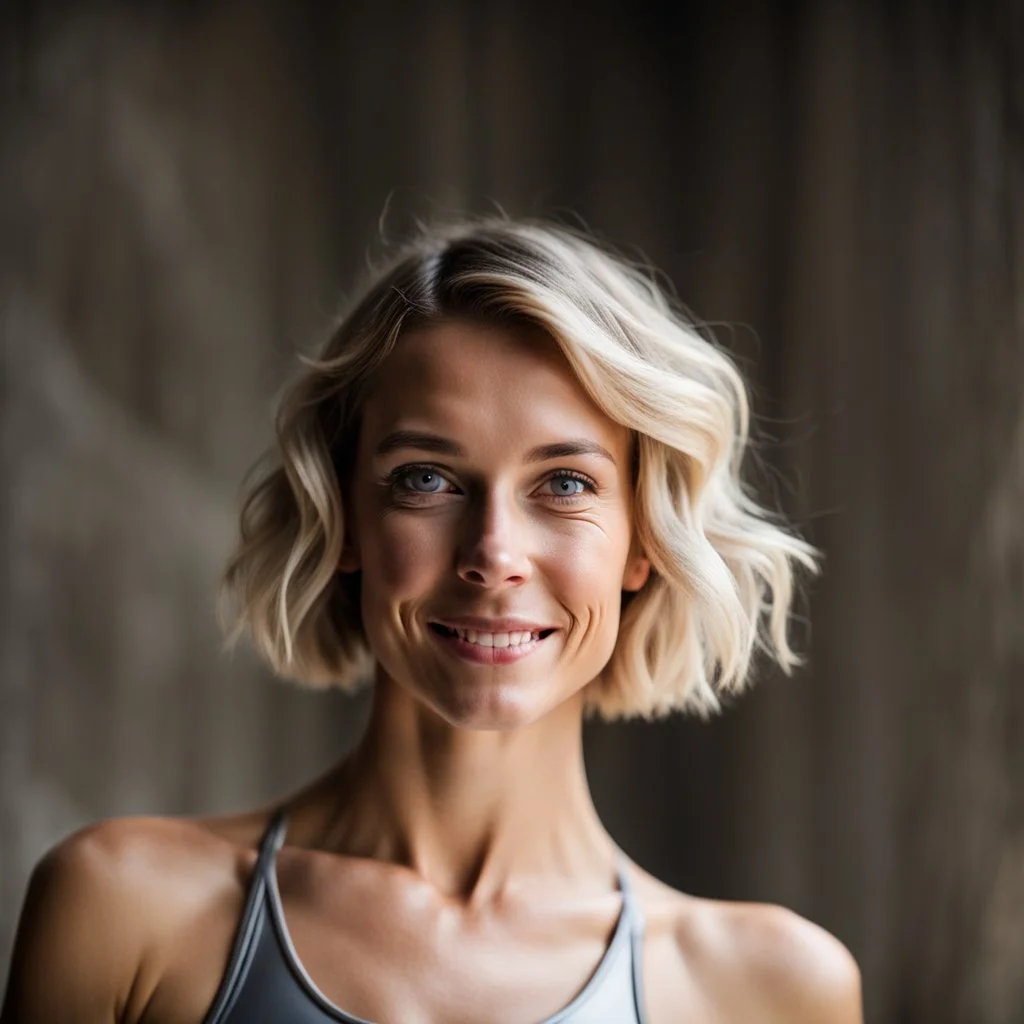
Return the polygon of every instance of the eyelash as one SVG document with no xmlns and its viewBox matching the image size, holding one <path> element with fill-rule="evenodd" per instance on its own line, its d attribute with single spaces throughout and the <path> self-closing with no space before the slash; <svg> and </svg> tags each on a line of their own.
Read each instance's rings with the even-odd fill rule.
<svg viewBox="0 0 1024 1024">
<path fill-rule="evenodd" d="M 402 479 L 417 472 L 428 472 L 441 477 L 451 484 L 451 482 L 437 467 L 427 464 L 414 464 L 398 467 L 389 474 L 386 481 L 391 490 L 399 492 L 404 496 L 429 497 L 436 492 L 419 492 L 411 490 L 403 490 L 399 485 Z M 597 492 L 597 485 L 593 480 L 585 475 L 573 470 L 559 470 L 550 474 L 542 481 L 542 485 L 553 479 L 568 478 L 578 480 L 588 486 L 593 494 Z M 561 504 L 572 503 L 583 496 L 583 491 L 574 495 L 561 496 L 552 494 L 545 496 Z"/>
</svg>

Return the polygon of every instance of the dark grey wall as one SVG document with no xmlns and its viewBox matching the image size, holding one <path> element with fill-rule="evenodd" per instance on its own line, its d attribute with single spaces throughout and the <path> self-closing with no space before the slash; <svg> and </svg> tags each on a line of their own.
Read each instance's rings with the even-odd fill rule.
<svg viewBox="0 0 1024 1024">
<path fill-rule="evenodd" d="M 512 213 L 575 213 L 614 240 L 643 249 L 702 316 L 734 325 L 721 332 L 754 376 L 766 483 L 828 557 L 807 604 L 811 665 L 793 680 L 766 679 L 718 721 L 596 727 L 586 737 L 597 801 L 614 833 L 636 858 L 671 882 L 705 894 L 782 901 L 837 932 L 861 960 L 870 1021 L 1011 1024 L 1024 1008 L 1024 433 L 1024 77 L 1021 9 L 1010 2 L 640 4 L 459 3 L 10 5 L 4 10 L 2 216 L 4 594 L 0 695 L 0 955 L 5 958 L 28 871 L 45 846 L 84 821 L 111 814 L 236 808 L 282 791 L 335 758 L 358 732 L 366 704 L 276 685 L 249 655 L 219 656 L 212 586 L 231 541 L 240 475 L 269 439 L 269 403 L 301 348 L 313 346 L 384 221 L 398 232 L 412 215 L 502 206 Z"/>
</svg>

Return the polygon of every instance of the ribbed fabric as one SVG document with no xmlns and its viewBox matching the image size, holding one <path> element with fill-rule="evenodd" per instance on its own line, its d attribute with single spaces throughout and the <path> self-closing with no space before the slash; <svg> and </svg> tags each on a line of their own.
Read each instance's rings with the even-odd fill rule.
<svg viewBox="0 0 1024 1024">
<path fill-rule="evenodd" d="M 334 1005 L 317 987 L 299 960 L 287 929 L 277 883 L 276 856 L 287 832 L 287 817 L 282 809 L 273 817 L 261 842 L 258 858 L 227 969 L 204 1024 L 374 1024 Z M 641 977 L 643 920 L 623 864 L 617 872 L 623 907 L 607 950 L 585 987 L 568 1005 L 539 1024 L 644 1024 Z"/>
</svg>

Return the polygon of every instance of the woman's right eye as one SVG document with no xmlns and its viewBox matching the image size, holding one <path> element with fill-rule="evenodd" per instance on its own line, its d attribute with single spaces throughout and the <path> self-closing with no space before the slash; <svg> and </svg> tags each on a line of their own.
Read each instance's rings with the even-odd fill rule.
<svg viewBox="0 0 1024 1024">
<path fill-rule="evenodd" d="M 410 469 L 401 470 L 395 474 L 395 482 L 398 490 L 411 494 L 429 494 L 444 493 L 440 488 L 447 480 L 434 469 L 427 467 L 414 467 Z"/>
</svg>

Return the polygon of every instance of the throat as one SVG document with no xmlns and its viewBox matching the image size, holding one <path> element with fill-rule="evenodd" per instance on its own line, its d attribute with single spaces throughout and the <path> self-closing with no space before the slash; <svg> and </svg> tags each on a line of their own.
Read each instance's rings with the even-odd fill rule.
<svg viewBox="0 0 1024 1024">
<path fill-rule="evenodd" d="M 452 898 L 480 902 L 517 877 L 581 877 L 606 870 L 612 843 L 598 817 L 587 785 L 582 746 L 582 695 L 575 694 L 529 725 L 505 731 L 456 727 L 439 716 L 407 685 L 398 683 L 378 664 L 370 719 L 365 734 L 351 754 L 326 777 L 324 847 L 338 853 L 401 864 Z"/>
</svg>

